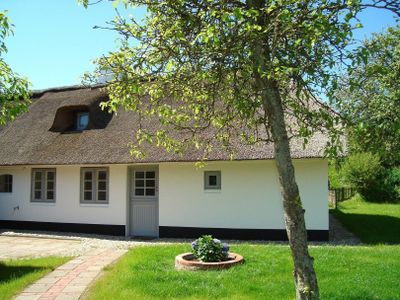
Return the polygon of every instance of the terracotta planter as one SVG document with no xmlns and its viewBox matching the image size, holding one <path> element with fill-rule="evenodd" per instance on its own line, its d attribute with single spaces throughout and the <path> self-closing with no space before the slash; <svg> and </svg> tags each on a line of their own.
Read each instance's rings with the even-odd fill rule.
<svg viewBox="0 0 400 300">
<path fill-rule="evenodd" d="M 231 267 L 235 265 L 243 263 L 243 256 L 232 252 L 230 252 L 228 256 L 228 260 L 220 262 L 202 262 L 194 258 L 193 254 L 189 252 L 190 253 L 184 253 L 176 256 L 175 261 L 175 268 L 178 270 L 203 270 L 222 269 L 226 269 Z"/>
</svg>

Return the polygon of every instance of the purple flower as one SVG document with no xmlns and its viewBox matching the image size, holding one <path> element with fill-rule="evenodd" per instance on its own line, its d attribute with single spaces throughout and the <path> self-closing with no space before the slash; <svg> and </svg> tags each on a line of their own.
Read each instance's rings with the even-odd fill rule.
<svg viewBox="0 0 400 300">
<path fill-rule="evenodd" d="M 229 245 L 227 243 L 223 243 L 223 247 L 222 251 L 224 252 L 228 252 L 229 250 Z"/>
<path fill-rule="evenodd" d="M 193 250 L 197 245 L 196 240 L 195 242 L 194 240 L 191 244 Z"/>
</svg>

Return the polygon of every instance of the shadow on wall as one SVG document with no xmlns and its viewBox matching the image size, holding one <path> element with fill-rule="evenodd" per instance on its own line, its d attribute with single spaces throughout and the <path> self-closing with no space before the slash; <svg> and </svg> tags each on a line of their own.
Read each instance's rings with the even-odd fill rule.
<svg viewBox="0 0 400 300">
<path fill-rule="evenodd" d="M 361 239 L 362 242 L 368 244 L 400 244 L 400 219 L 392 216 L 377 215 L 344 213 L 339 210 L 333 210 L 331 211 L 338 220 L 348 229 Z"/>
</svg>

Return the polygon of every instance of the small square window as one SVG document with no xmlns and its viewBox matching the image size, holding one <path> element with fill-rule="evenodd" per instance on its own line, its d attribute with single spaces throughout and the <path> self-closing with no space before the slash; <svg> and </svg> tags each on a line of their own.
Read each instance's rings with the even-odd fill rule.
<svg viewBox="0 0 400 300">
<path fill-rule="evenodd" d="M 77 114 L 77 130 L 84 130 L 88 127 L 89 121 L 89 113 L 87 112 L 81 112 Z"/>
<path fill-rule="evenodd" d="M 204 174 L 204 189 L 207 190 L 220 190 L 221 188 L 221 172 L 219 171 L 205 171 Z"/>
</svg>

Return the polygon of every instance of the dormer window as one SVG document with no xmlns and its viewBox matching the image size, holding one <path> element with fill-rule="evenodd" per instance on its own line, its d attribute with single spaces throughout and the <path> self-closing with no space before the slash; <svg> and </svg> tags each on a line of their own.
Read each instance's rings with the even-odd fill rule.
<svg viewBox="0 0 400 300">
<path fill-rule="evenodd" d="M 87 129 L 89 122 L 89 113 L 87 112 L 80 112 L 78 113 L 77 114 L 77 120 L 76 129 L 80 131 Z"/>
<path fill-rule="evenodd" d="M 87 130 L 102 129 L 106 128 L 107 124 L 111 121 L 113 114 L 107 111 L 103 111 L 100 106 L 101 101 L 107 100 L 102 98 L 97 100 L 89 105 L 76 105 L 64 106 L 57 109 L 52 126 L 49 130 L 53 132 L 68 133 L 79 133 Z"/>
</svg>

